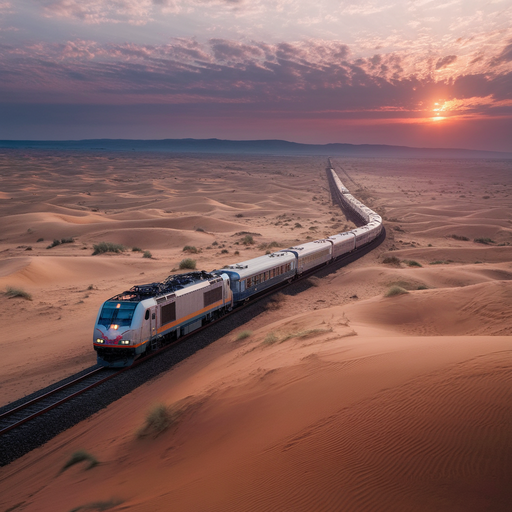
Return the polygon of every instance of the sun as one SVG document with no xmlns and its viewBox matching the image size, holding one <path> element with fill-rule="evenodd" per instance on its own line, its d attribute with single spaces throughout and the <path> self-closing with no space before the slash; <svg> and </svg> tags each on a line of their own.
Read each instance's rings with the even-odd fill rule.
<svg viewBox="0 0 512 512">
<path fill-rule="evenodd" d="M 441 104 L 437 102 L 434 103 L 435 108 L 433 108 L 433 112 L 435 112 L 435 116 L 431 117 L 431 121 L 438 122 L 446 119 L 446 117 L 444 117 L 440 114 L 444 111 L 445 107 L 445 102 L 443 102 L 443 105 L 439 105 Z"/>
</svg>

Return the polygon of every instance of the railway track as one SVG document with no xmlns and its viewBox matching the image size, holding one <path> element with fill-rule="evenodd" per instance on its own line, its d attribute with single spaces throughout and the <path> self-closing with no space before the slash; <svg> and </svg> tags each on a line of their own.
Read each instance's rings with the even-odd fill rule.
<svg viewBox="0 0 512 512">
<path fill-rule="evenodd" d="M 232 329 L 223 321 L 237 313 L 243 324 L 244 310 L 277 291 L 307 280 L 310 275 L 333 271 L 361 257 L 382 243 L 386 236 L 384 228 L 381 235 L 367 245 L 320 268 L 313 269 L 290 283 L 280 284 L 257 295 L 252 300 L 217 320 L 211 322 L 174 342 L 167 344 L 135 362 L 131 367 L 117 369 L 92 367 L 88 372 L 73 379 L 36 397 L 31 396 L 24 401 L 17 401 L 11 409 L 7 405 L 0 414 L 0 467 L 6 464 L 50 439 L 60 432 L 82 420 L 160 373 L 149 367 L 141 368 L 136 372 L 136 368 L 146 361 L 174 346 L 179 345 L 176 355 L 171 355 L 170 359 L 182 360 L 195 352 L 194 343 L 183 343 L 189 338 L 200 338 L 204 329 L 211 329 L 216 323 L 220 338 Z M 88 391 L 130 370 L 129 377 L 120 380 L 110 391 L 104 391 L 100 401 L 98 398 L 80 398 Z M 210 334 L 209 339 L 198 344 L 200 348 L 219 338 Z M 57 415 L 47 414 L 55 410 Z M 238 320 L 231 320 L 235 325 Z"/>
<path fill-rule="evenodd" d="M 104 382 L 112 378 L 123 370 L 114 370 L 102 367 L 93 369 L 93 370 L 37 397 L 29 399 L 0 414 L 0 436 L 4 435 L 11 431 L 40 416 Z"/>
</svg>

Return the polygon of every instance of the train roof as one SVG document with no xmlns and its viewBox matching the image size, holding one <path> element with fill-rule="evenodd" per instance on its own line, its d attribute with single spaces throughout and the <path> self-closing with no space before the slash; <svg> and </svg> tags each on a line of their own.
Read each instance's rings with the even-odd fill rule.
<svg viewBox="0 0 512 512">
<path fill-rule="evenodd" d="M 242 262 L 224 266 L 224 267 L 214 272 L 219 273 L 225 272 L 229 273 L 236 273 L 241 279 L 262 272 L 280 265 L 288 263 L 295 260 L 295 256 L 291 253 L 279 251 L 266 255 L 262 256 Z"/>
<path fill-rule="evenodd" d="M 196 271 L 182 274 L 170 274 L 164 281 L 134 286 L 129 290 L 121 293 L 109 299 L 111 301 L 125 301 L 138 302 L 145 299 L 159 296 L 175 292 L 202 282 L 210 282 L 219 279 L 219 275 L 204 271 Z"/>
<path fill-rule="evenodd" d="M 311 254 L 312 253 L 317 252 L 322 244 L 326 246 L 325 247 L 330 249 L 332 246 L 332 242 L 328 239 L 322 239 L 310 242 L 309 242 L 285 249 L 281 250 L 284 252 L 292 252 L 296 254 L 300 257 Z"/>
</svg>

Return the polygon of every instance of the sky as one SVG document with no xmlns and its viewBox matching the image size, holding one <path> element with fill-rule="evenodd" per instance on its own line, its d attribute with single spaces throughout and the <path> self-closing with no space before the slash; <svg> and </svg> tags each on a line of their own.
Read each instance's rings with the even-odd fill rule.
<svg viewBox="0 0 512 512">
<path fill-rule="evenodd" d="M 391 144 L 419 147 L 449 147 L 504 151 L 512 151 L 512 0 L 336 0 L 0 0 L 0 140 L 59 140 L 101 138 L 159 139 L 171 138 L 278 139 L 307 143 Z"/>
</svg>

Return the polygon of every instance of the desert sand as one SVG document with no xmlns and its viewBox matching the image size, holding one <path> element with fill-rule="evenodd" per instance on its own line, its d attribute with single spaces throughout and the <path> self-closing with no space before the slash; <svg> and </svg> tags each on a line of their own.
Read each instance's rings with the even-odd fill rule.
<svg viewBox="0 0 512 512">
<path fill-rule="evenodd" d="M 82 423 L 55 437 L 52 441 L 0 469 L 0 509 L 12 511 L 80 510 L 179 511 L 510 511 L 512 455 L 512 161 L 335 158 L 335 170 L 354 195 L 383 216 L 388 236 L 383 244 L 354 263 L 310 279 L 310 287 L 297 294 L 280 293 L 260 315 Z M 132 285 L 164 279 L 185 256 L 197 259 L 197 267 L 208 270 L 263 254 L 271 241 L 282 247 L 346 230 L 353 225 L 331 201 L 325 174 L 326 158 L 216 156 L 212 157 L 113 153 L 6 151 L 0 154 L 0 291 L 15 286 L 31 294 L 32 300 L 1 294 L 2 405 L 96 363 L 91 338 L 95 317 L 102 301 Z M 139 436 L 148 415 L 159 403 L 172 412 L 172 423 L 162 432 Z M 83 463 L 59 471 L 76 450 L 86 450 L 101 462 L 89 471 Z M 92 256 L 93 245 L 105 241 L 126 245 L 126 252 Z M 53 239 L 72 238 L 73 242 L 46 249 Z M 253 233 L 254 245 L 240 243 L 245 233 Z M 385 296 L 392 286 L 402 288 L 402 294 Z M 185 245 L 196 246 L 198 254 L 182 252 Z M 146 259 L 135 247 L 152 252 Z"/>
</svg>

